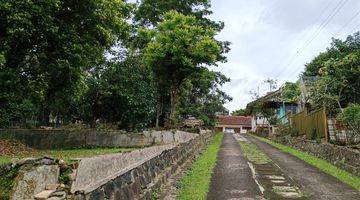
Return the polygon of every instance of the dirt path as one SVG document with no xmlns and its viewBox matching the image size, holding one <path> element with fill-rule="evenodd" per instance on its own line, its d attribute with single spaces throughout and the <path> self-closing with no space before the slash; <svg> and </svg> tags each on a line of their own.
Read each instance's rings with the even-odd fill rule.
<svg viewBox="0 0 360 200">
<path fill-rule="evenodd" d="M 360 192 L 343 183 L 337 179 L 323 172 L 316 168 L 293 156 L 287 153 L 281 151 L 268 144 L 248 135 L 243 136 L 254 144 L 270 158 L 281 170 L 284 173 L 297 183 L 303 191 L 313 199 L 324 200 L 341 200 L 360 199 Z"/>
<path fill-rule="evenodd" d="M 229 133 L 225 133 L 220 151 L 219 151 L 217 164 L 214 170 L 207 199 L 212 200 L 242 199 L 262 199 L 261 192 L 255 181 L 252 176 L 251 170 L 248 165 L 247 160 L 243 156 L 241 152 L 240 147 L 236 139 Z"/>
</svg>

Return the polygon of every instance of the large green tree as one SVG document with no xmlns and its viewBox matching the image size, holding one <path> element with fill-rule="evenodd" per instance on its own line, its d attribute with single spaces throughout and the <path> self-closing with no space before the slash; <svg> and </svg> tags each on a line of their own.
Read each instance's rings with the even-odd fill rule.
<svg viewBox="0 0 360 200">
<path fill-rule="evenodd" d="M 214 125 L 215 119 L 215 115 L 218 113 L 222 113 L 226 111 L 224 107 L 225 103 L 232 100 L 232 98 L 218 88 L 231 80 L 219 72 L 212 71 L 204 67 L 201 72 L 190 78 L 186 81 L 181 90 L 181 95 L 179 107 L 179 113 L 182 118 L 186 118 L 191 116 L 203 120 L 207 126 Z"/>
<path fill-rule="evenodd" d="M 14 103 L 20 104 L 28 98 L 32 104 L 36 105 L 42 114 L 41 119 L 47 124 L 50 112 L 56 115 L 66 113 L 70 103 L 80 96 L 84 83 L 84 78 L 88 69 L 104 61 L 104 52 L 116 42 L 120 41 L 128 36 L 129 25 L 126 21 L 130 13 L 131 6 L 121 0 L 46 0 L 40 1 L 24 0 L 0 1 L 0 42 L 1 68 L 0 77 L 1 81 L 0 102 L 2 107 L 8 107 Z"/>
<path fill-rule="evenodd" d="M 316 81 L 312 83 L 311 92 L 311 100 L 315 106 L 324 106 L 328 107 L 330 112 L 337 113 L 342 107 L 346 107 L 350 103 L 360 103 L 360 58 L 360 33 L 355 33 L 355 34 L 348 36 L 345 41 L 334 39 L 330 47 L 327 51 L 322 53 L 306 66 L 304 74 L 305 76 L 309 75 L 318 77 Z"/>
<path fill-rule="evenodd" d="M 95 121 L 99 120 L 103 122 L 117 123 L 118 127 L 124 129 L 141 129 L 150 125 L 154 122 L 155 116 L 157 99 L 156 98 L 157 90 L 152 73 L 150 69 L 141 64 L 141 59 L 133 55 L 129 55 L 123 60 L 112 61 L 103 65 L 98 69 L 92 72 L 91 76 L 87 78 L 88 89 L 78 107 L 79 111 L 78 115 L 82 119 L 94 125 Z"/>
<path fill-rule="evenodd" d="M 172 10 L 174 10 L 181 14 L 194 16 L 198 25 L 210 27 L 217 32 L 221 31 L 224 26 L 224 22 L 214 21 L 207 17 L 212 13 L 211 9 L 211 4 L 209 0 L 141 0 L 138 4 L 135 14 L 134 20 L 137 28 L 133 38 L 132 47 L 140 51 L 150 42 L 154 32 L 143 30 L 155 28 L 160 22 L 164 20 L 164 14 Z M 166 93 L 168 85 L 163 83 L 162 79 L 157 79 L 159 91 L 157 115 L 157 124 L 158 126 L 161 117 L 163 119 L 168 111 L 168 102 L 170 98 L 167 92 Z M 225 41 L 217 41 L 222 50 L 222 53 L 225 53 L 229 51 L 229 42 Z M 223 54 L 219 54 L 217 60 L 226 60 L 226 58 Z M 184 99 L 189 92 L 182 92 L 181 96 L 185 95 Z"/>
<path fill-rule="evenodd" d="M 191 15 L 197 17 L 197 23 L 210 26 L 215 30 L 219 31 L 223 28 L 224 24 L 223 22 L 218 22 L 211 20 L 206 17 L 212 13 L 211 9 L 210 11 L 211 4 L 210 0 L 141 0 L 135 13 L 134 20 L 141 25 L 150 26 L 155 26 L 164 19 L 164 14 L 172 10 L 176 11 L 185 15 Z"/>
<path fill-rule="evenodd" d="M 170 103 L 171 107 L 170 112 L 170 118 L 172 122 L 176 122 L 176 108 L 178 104 L 180 95 L 180 89 L 185 81 L 196 73 L 200 73 L 202 68 L 211 65 L 215 65 L 222 52 L 220 46 L 214 38 L 216 32 L 208 26 L 198 25 L 196 17 L 192 16 L 186 16 L 175 11 L 170 11 L 164 15 L 164 21 L 158 24 L 154 31 L 154 36 L 150 43 L 146 47 L 144 51 L 144 57 L 147 64 L 149 66 L 153 69 L 155 76 L 162 80 L 165 80 L 169 86 Z"/>
</svg>

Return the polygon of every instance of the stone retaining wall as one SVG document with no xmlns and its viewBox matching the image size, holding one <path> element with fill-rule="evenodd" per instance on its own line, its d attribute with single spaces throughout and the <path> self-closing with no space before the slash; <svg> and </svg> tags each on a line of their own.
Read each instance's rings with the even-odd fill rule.
<svg viewBox="0 0 360 200">
<path fill-rule="evenodd" d="M 187 140 L 180 143 L 148 148 L 126 154 L 118 155 L 111 158 L 99 157 L 93 160 L 81 160 L 77 172 L 76 178 L 72 186 L 71 191 L 77 199 L 152 199 L 152 195 L 158 190 L 177 169 L 182 164 L 187 160 L 192 158 L 206 147 L 212 136 L 212 132 L 208 132 L 199 135 L 195 135 Z M 96 174 L 96 170 L 109 171 L 113 173 L 102 173 Z M 123 163 L 121 169 L 118 168 L 120 163 Z"/>
<path fill-rule="evenodd" d="M 283 137 L 270 138 L 277 142 L 294 148 L 299 150 L 304 151 L 314 156 L 324 159 L 338 167 L 343 169 L 360 177 L 360 151 L 355 149 L 348 148 L 343 146 L 338 146 L 333 144 L 327 143 L 318 143 L 314 141 L 308 140 L 302 137 L 293 137 L 287 136 Z"/>
<path fill-rule="evenodd" d="M 56 129 L 52 130 L 34 129 L 10 129 L 4 130 L 4 129 L 0 131 L 0 138 L 5 139 L 16 139 L 29 146 L 38 149 L 70 148 L 89 147 L 144 147 L 153 145 L 154 143 L 159 144 L 167 144 L 175 142 L 180 142 L 188 139 L 193 134 L 180 131 L 145 131 L 142 133 L 126 133 L 118 131 L 102 131 L 87 129 L 89 130 L 60 130 Z"/>
</svg>

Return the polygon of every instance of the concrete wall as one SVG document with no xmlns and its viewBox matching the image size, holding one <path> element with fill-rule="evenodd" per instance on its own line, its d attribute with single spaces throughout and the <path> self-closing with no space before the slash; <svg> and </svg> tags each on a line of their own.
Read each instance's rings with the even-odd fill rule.
<svg viewBox="0 0 360 200">
<path fill-rule="evenodd" d="M 102 131 L 87 129 L 89 130 L 62 130 L 24 129 L 10 129 L 8 130 L 0 130 L 0 138 L 5 139 L 16 139 L 29 146 L 38 149 L 68 148 L 91 147 L 143 147 L 150 146 L 154 144 L 167 144 L 181 142 L 193 137 L 194 134 L 181 131 L 145 131 L 142 133 L 132 133 L 126 134 L 119 131 Z"/>
<path fill-rule="evenodd" d="M 146 148 L 138 151 L 116 155 L 113 157 L 100 156 L 96 158 L 82 160 L 79 165 L 75 181 L 72 186 L 71 191 L 77 199 L 152 199 L 152 194 L 159 189 L 178 168 L 183 163 L 187 160 L 193 157 L 206 147 L 206 144 L 211 140 L 212 133 L 207 132 L 179 143 L 155 147 Z"/>
<path fill-rule="evenodd" d="M 356 175 L 360 177 L 360 151 L 355 149 L 348 148 L 343 146 L 339 146 L 328 143 L 317 143 L 311 140 L 304 139 L 303 137 L 293 137 L 288 136 L 284 137 L 273 138 L 274 142 L 275 141 L 302 151 L 304 151 L 310 154 L 328 161 L 336 166 Z"/>
<path fill-rule="evenodd" d="M 0 138 L 7 139 L 14 139 L 18 140 L 27 145 L 34 148 L 40 149 L 63 148 L 93 147 L 139 147 L 150 146 L 153 142 L 153 138 L 148 138 L 141 134 L 124 134 L 118 131 L 108 131 L 86 130 L 46 130 L 24 129 L 12 129 L 10 130 L 0 130 Z"/>
</svg>

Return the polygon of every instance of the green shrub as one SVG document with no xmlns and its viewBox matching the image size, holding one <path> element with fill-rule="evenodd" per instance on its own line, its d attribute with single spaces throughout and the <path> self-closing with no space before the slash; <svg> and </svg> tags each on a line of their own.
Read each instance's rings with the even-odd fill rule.
<svg viewBox="0 0 360 200">
<path fill-rule="evenodd" d="M 343 110 L 343 112 L 338 115 L 338 120 L 342 121 L 344 124 L 353 128 L 358 132 L 360 131 L 360 105 L 358 104 L 351 104 Z"/>
<path fill-rule="evenodd" d="M 0 128 L 6 128 L 16 124 L 21 126 L 24 127 L 30 128 L 36 125 L 36 120 L 35 120 L 37 112 L 37 110 L 33 103 L 29 100 L 24 100 L 20 102 L 10 102 L 3 104 L 3 105 L 0 109 Z"/>
</svg>

